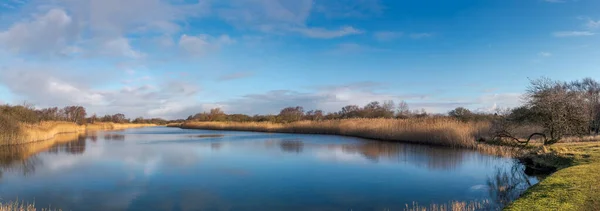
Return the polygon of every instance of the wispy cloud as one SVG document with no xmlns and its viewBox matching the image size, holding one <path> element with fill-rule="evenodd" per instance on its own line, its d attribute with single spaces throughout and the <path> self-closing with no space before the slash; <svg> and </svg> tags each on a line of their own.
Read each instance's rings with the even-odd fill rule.
<svg viewBox="0 0 600 211">
<path fill-rule="evenodd" d="M 378 31 L 380 32 L 375 32 L 373 35 L 376 40 L 384 42 L 387 41 L 391 41 L 399 38 L 403 36 L 404 34 L 403 32 L 389 31 Z"/>
<path fill-rule="evenodd" d="M 553 36 L 558 37 L 578 37 L 587 36 L 591 36 L 595 35 L 595 33 L 588 31 L 558 31 L 560 32 L 555 32 L 554 31 Z"/>
<path fill-rule="evenodd" d="M 235 72 L 230 74 L 226 74 L 219 77 L 218 80 L 219 81 L 226 81 L 238 79 L 246 78 L 250 77 L 254 75 L 254 73 L 249 71 L 242 71 L 238 72 Z"/>
<path fill-rule="evenodd" d="M 333 49 L 326 52 L 327 54 L 336 55 L 353 54 L 357 54 L 371 52 L 381 52 L 388 51 L 385 49 L 374 47 L 367 45 L 355 43 L 340 43 L 342 44 L 337 44 Z"/>
<path fill-rule="evenodd" d="M 227 35 L 222 35 L 218 37 L 214 37 L 206 34 L 202 34 L 195 36 L 184 34 L 179 38 L 179 48 L 185 53 L 191 56 L 204 56 L 209 52 L 214 50 L 218 50 L 221 46 L 225 45 L 229 45 L 235 43 L 235 40 Z"/>
<path fill-rule="evenodd" d="M 589 19 L 586 24 L 586 27 L 593 30 L 594 29 L 599 29 L 600 27 L 600 20 L 594 21 L 596 20 Z"/>
<path fill-rule="evenodd" d="M 364 32 L 351 26 L 345 26 L 335 30 L 333 30 L 322 28 L 292 28 L 289 30 L 294 31 L 303 34 L 308 37 L 315 38 L 329 39 L 334 38 L 346 36 L 350 35 L 361 34 Z"/>
<path fill-rule="evenodd" d="M 418 39 L 431 37 L 434 35 L 431 33 L 412 33 L 411 32 L 410 37 L 414 39 Z"/>
<path fill-rule="evenodd" d="M 541 52 L 537 54 L 541 57 L 549 57 L 553 55 L 549 52 Z"/>
</svg>

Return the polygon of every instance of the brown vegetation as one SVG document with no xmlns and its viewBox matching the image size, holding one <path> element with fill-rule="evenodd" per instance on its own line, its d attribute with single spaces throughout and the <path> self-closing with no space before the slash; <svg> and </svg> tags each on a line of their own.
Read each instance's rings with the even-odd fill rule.
<svg viewBox="0 0 600 211">
<path fill-rule="evenodd" d="M 0 211 L 34 211 L 38 210 L 35 205 L 36 204 L 23 203 L 19 202 L 15 202 L 1 203 L 0 201 Z M 55 209 L 50 209 L 45 208 L 43 209 L 38 209 L 44 211 L 57 210 Z"/>
<path fill-rule="evenodd" d="M 454 201 L 447 204 L 432 204 L 428 206 L 419 205 L 418 203 L 414 203 L 411 205 L 406 205 L 404 211 L 468 211 L 485 210 L 488 208 L 489 202 L 485 201 L 481 202 L 462 202 Z"/>
<path fill-rule="evenodd" d="M 97 118 L 95 114 L 91 118 L 86 118 L 86 109 L 80 106 L 68 106 L 61 109 L 55 108 L 36 109 L 31 106 L 25 105 L 12 106 L 8 105 L 0 105 L 0 146 L 5 145 L 11 145 L 28 143 L 52 139 L 58 134 L 71 133 L 79 134 L 88 130 L 108 130 L 123 129 L 137 127 L 153 126 L 157 124 L 166 124 L 167 120 L 157 119 L 149 119 L 137 118 L 133 121 L 126 119 L 124 114 L 107 115 L 102 118 Z"/>
<path fill-rule="evenodd" d="M 474 123 L 465 123 L 449 118 L 425 118 L 421 119 L 352 119 L 336 120 L 314 121 L 301 121 L 289 123 L 255 122 L 186 122 L 181 125 L 182 128 L 210 129 L 221 130 L 234 130 L 268 132 L 296 133 L 319 134 L 329 134 L 359 137 L 390 141 L 402 141 L 431 144 L 450 146 L 471 147 L 475 146 L 477 137 L 483 137 L 489 128 L 489 124 L 484 122 Z"/>
<path fill-rule="evenodd" d="M 61 134 L 66 134 L 70 133 L 75 134 L 80 134 L 90 130 L 117 130 L 131 128 L 154 126 L 154 124 L 126 124 L 104 123 L 89 124 L 85 125 L 80 125 L 70 122 L 42 122 L 33 124 L 20 123 L 16 133 L 6 135 L 4 134 L 0 135 L 0 146 L 5 145 L 10 145 L 23 144 L 41 141 L 50 140 Z"/>
</svg>

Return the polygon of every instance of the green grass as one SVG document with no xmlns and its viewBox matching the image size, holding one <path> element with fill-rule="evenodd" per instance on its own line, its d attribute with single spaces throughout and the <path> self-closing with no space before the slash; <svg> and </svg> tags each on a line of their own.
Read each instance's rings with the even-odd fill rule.
<svg viewBox="0 0 600 211">
<path fill-rule="evenodd" d="M 543 148 L 537 155 L 533 156 L 534 162 L 556 167 L 558 171 L 548 177 L 538 184 L 526 191 L 523 196 L 510 205 L 506 210 L 588 210 L 600 210 L 600 143 L 596 142 L 594 143 L 580 143 L 558 144 L 547 148 Z"/>
</svg>

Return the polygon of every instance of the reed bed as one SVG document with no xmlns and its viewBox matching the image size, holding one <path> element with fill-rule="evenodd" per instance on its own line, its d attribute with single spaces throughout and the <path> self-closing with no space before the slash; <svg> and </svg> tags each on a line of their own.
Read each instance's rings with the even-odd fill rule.
<svg viewBox="0 0 600 211">
<path fill-rule="evenodd" d="M 472 122 L 468 123 L 459 121 L 451 118 L 422 118 L 420 119 L 350 119 L 318 121 L 301 121 L 289 123 L 255 122 L 188 122 L 181 124 L 180 128 L 189 129 L 232 130 L 245 131 L 269 132 L 290 133 L 323 134 L 342 135 L 355 137 L 389 141 L 398 141 L 425 144 L 478 149 L 477 140 L 488 135 L 490 123 L 486 122 Z"/>
<path fill-rule="evenodd" d="M 12 202 L 4 203 L 0 202 L 0 211 L 35 211 L 39 210 L 44 211 L 51 211 L 55 210 L 58 211 L 61 209 L 53 209 L 49 208 L 37 209 L 35 205 L 35 204 L 26 203 L 22 202 L 14 201 L 16 202 Z"/>
<path fill-rule="evenodd" d="M 0 146 L 7 145 L 12 145 L 25 144 L 42 141 L 50 140 L 60 134 L 70 133 L 79 134 L 83 133 L 89 130 L 117 130 L 131 128 L 157 126 L 153 124 L 126 124 L 104 123 L 97 123 L 84 125 L 80 125 L 70 122 L 63 122 L 49 121 L 47 122 L 43 122 L 30 124 L 24 123 L 18 123 L 14 129 L 9 131 L 3 131 L 0 135 Z"/>
<path fill-rule="evenodd" d="M 406 205 L 404 211 L 466 211 L 489 210 L 494 210 L 489 207 L 490 203 L 488 201 L 476 202 L 477 201 L 465 202 L 454 201 L 446 204 L 433 204 L 426 206 L 419 205 L 418 203 L 414 203 L 411 205 Z"/>
</svg>

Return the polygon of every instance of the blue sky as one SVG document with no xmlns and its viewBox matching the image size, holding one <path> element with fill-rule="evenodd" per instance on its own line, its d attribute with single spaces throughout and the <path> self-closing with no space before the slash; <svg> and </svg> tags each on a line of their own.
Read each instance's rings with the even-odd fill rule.
<svg viewBox="0 0 600 211">
<path fill-rule="evenodd" d="M 215 107 L 222 107 L 226 112 L 253 114 L 277 113 L 281 107 L 301 105 L 307 109 L 339 110 L 342 106 L 352 104 L 362 105 L 375 100 L 406 101 L 412 109 L 424 109 L 430 112 L 445 112 L 457 106 L 483 111 L 517 106 L 530 78 L 548 77 L 559 80 L 573 80 L 585 77 L 600 78 L 600 2 L 593 0 L 492 0 L 486 1 L 464 0 L 449 1 L 335 0 L 116 0 L 1 0 L 0 5 L 0 103 L 18 104 L 28 102 L 40 107 L 78 104 L 88 107 L 90 113 L 104 114 L 120 112 L 132 117 L 137 116 L 179 118 Z"/>
</svg>

